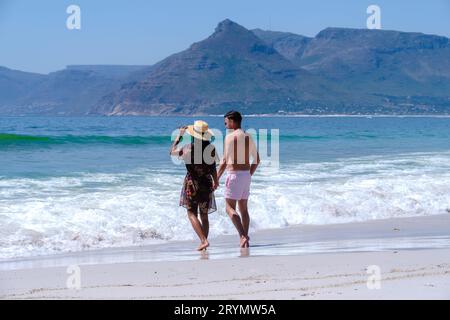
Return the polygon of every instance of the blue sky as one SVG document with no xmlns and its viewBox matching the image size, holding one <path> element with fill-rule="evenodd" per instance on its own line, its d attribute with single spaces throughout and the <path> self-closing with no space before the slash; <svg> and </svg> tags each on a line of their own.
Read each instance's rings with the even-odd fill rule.
<svg viewBox="0 0 450 320">
<path fill-rule="evenodd" d="M 219 21 L 228 18 L 250 29 L 258 27 L 269 30 L 288 31 L 309 36 L 313 36 L 326 27 L 342 27 L 365 28 L 367 18 L 366 9 L 369 4 L 378 4 L 381 8 L 382 29 L 419 32 L 442 35 L 450 37 L 450 0 L 433 0 L 423 1 L 389 0 L 320 0 L 312 1 L 290 0 L 166 0 L 162 1 L 152 0 L 73 0 L 69 1 L 61 0 L 0 0 L 0 66 L 27 71 L 46 73 L 63 68 L 69 64 L 152 64 L 171 54 L 185 49 L 192 43 L 203 39 L 213 32 L 215 27 Z M 73 3 L 81 7 L 81 30 L 67 30 L 66 25 L 67 14 L 66 8 Z"/>
</svg>

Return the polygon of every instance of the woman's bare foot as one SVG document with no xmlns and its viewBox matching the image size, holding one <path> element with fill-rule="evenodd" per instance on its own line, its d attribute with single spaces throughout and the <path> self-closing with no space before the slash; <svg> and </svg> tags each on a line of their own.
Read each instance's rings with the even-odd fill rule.
<svg viewBox="0 0 450 320">
<path fill-rule="evenodd" d="M 244 236 L 241 236 L 240 243 L 240 248 L 244 248 L 248 247 L 248 242 L 249 238 Z"/>
<path fill-rule="evenodd" d="M 197 249 L 199 251 L 205 250 L 209 245 L 209 242 L 206 240 L 204 240 Z"/>
<path fill-rule="evenodd" d="M 249 240 L 250 242 L 250 238 L 248 235 L 246 238 L 247 240 L 245 248 L 249 248 L 250 247 Z"/>
</svg>

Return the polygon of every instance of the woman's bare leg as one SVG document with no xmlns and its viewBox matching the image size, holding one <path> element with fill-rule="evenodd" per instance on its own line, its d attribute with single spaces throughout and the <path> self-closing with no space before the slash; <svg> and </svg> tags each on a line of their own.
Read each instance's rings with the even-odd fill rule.
<svg viewBox="0 0 450 320">
<path fill-rule="evenodd" d="M 197 217 L 197 213 L 193 211 L 189 210 L 188 211 L 188 216 L 194 230 L 200 239 L 201 243 L 197 250 L 201 251 L 202 250 L 206 249 L 209 245 L 209 244 L 203 231 L 202 226 L 198 218 Z"/>
<path fill-rule="evenodd" d="M 203 233 L 204 234 L 206 238 L 208 238 L 209 232 L 209 224 L 208 209 L 205 210 L 207 211 L 200 211 L 200 219 L 202 227 Z"/>
</svg>

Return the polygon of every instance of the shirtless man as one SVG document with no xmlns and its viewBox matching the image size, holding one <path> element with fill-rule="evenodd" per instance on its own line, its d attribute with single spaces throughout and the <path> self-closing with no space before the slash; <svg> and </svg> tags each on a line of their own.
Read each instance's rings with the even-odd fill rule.
<svg viewBox="0 0 450 320">
<path fill-rule="evenodd" d="M 249 238 L 248 234 L 250 221 L 247 205 L 250 192 L 251 177 L 258 167 L 260 160 L 255 143 L 250 135 L 244 132 L 241 128 L 242 117 L 240 113 L 236 111 L 230 111 L 224 117 L 225 127 L 231 131 L 225 138 L 224 151 L 223 159 L 221 160 L 218 171 L 219 180 L 226 169 L 227 175 L 225 185 L 226 210 L 238 232 L 240 237 L 240 247 L 245 248 L 249 247 Z M 236 210 L 236 203 L 238 207 L 240 214 L 240 217 Z M 250 164 L 250 157 L 253 159 Z"/>
</svg>

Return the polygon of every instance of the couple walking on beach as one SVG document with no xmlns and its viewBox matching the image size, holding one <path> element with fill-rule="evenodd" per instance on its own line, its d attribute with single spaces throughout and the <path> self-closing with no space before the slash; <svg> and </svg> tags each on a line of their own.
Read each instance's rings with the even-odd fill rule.
<svg viewBox="0 0 450 320">
<path fill-rule="evenodd" d="M 213 135 L 206 122 L 199 120 L 192 125 L 181 128 L 171 147 L 171 155 L 176 156 L 184 160 L 187 171 L 183 184 L 180 199 L 180 205 L 187 209 L 188 216 L 194 230 L 200 239 L 201 243 L 197 250 L 205 250 L 209 245 L 208 239 L 209 227 L 208 214 L 217 210 L 214 193 L 219 186 L 219 181 L 224 172 L 227 171 L 224 194 L 226 205 L 226 211 L 237 230 L 240 238 L 239 244 L 241 248 L 248 248 L 250 239 L 248 235 L 250 219 L 248 209 L 248 200 L 250 192 L 251 177 L 255 172 L 260 161 L 256 146 L 251 136 L 241 129 L 242 117 L 238 111 L 230 111 L 224 117 L 224 123 L 228 133 L 225 138 L 224 147 L 224 153 L 217 170 L 216 165 L 217 154 L 214 146 L 210 141 Z M 186 132 L 191 136 L 191 143 L 187 144 L 180 148 L 178 146 Z"/>
</svg>

